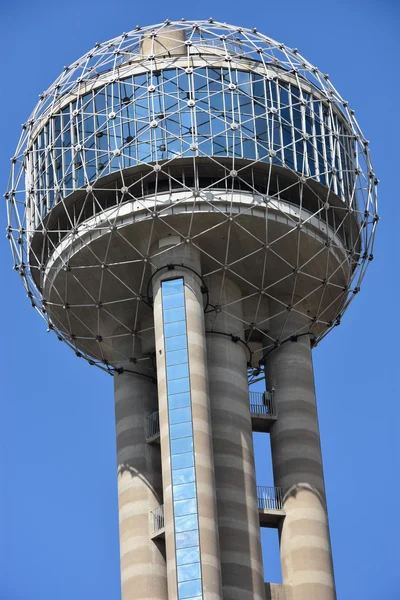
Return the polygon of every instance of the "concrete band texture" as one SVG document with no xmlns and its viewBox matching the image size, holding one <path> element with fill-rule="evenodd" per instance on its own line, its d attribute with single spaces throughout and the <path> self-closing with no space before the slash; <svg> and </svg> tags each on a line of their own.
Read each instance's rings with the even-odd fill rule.
<svg viewBox="0 0 400 600">
<path fill-rule="evenodd" d="M 233 343 L 230 334 L 244 339 L 242 318 L 240 289 L 234 282 L 216 275 L 207 280 L 211 304 L 216 305 L 232 304 L 229 312 L 211 313 L 206 320 L 207 336 L 207 351 L 214 451 L 214 459 L 221 556 L 221 566 L 224 600 L 264 599 L 264 583 L 257 498 L 251 421 L 249 407 L 246 348 L 241 343 Z"/>
<path fill-rule="evenodd" d="M 147 416 L 157 409 L 157 387 L 155 382 L 156 372 L 153 381 L 147 376 L 126 371 L 115 377 L 115 408 L 118 468 L 118 488 L 122 600 L 133 598 L 167 598 L 167 581 L 166 564 L 162 546 L 157 545 L 151 538 L 151 511 L 157 508 L 162 502 L 161 459 L 159 446 L 147 444 L 146 439 L 145 421 Z M 134 365 L 125 365 L 126 369 L 132 369 Z M 140 367 L 135 369 L 140 372 Z"/>
<path fill-rule="evenodd" d="M 119 482 L 122 600 L 178 598 L 167 393 L 161 286 L 162 281 L 182 277 L 184 281 L 194 442 L 203 597 L 208 600 L 260 600 L 284 598 L 288 600 L 335 600 L 335 592 L 309 335 L 303 335 L 274 349 L 266 357 L 267 388 L 273 389 L 278 418 L 271 430 L 271 445 L 275 486 L 284 488 L 284 507 L 286 515 L 279 530 L 283 585 L 264 584 L 247 372 L 247 349 L 238 339 L 244 339 L 241 289 L 228 276 L 212 275 L 206 281 L 211 306 L 229 306 L 229 310 L 204 312 L 200 255 L 193 245 L 185 243 L 173 248 L 163 241 L 154 262 L 153 294 L 155 345 L 157 368 L 149 378 L 148 361 L 139 362 L 131 374 L 132 365 L 124 365 L 129 370 L 115 376 L 115 394 Z M 164 503 L 165 519 L 165 543 L 151 539 L 150 511 Z M 146 443 L 145 418 L 158 408 L 160 416 L 160 445 Z M 295 326 L 301 331 L 302 317 L 295 315 L 273 318 L 275 330 Z M 272 302 L 271 311 L 278 311 Z"/>
<path fill-rule="evenodd" d="M 297 341 L 289 341 L 272 351 L 266 358 L 267 389 L 273 389 L 278 418 L 271 430 L 271 450 L 275 485 L 283 488 L 285 516 L 279 532 L 283 584 L 292 586 L 292 600 L 335 600 L 336 597 L 321 451 L 313 372 L 310 339 L 308 335 L 298 337 Z"/>
</svg>

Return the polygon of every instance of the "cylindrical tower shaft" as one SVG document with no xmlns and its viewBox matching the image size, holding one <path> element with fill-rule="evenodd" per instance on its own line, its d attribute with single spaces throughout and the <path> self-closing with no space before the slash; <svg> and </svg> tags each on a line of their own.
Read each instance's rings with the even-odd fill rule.
<svg viewBox="0 0 400 600">
<path fill-rule="evenodd" d="M 157 409 L 157 395 L 156 374 L 149 369 L 144 369 L 146 374 L 139 374 L 140 366 L 131 364 L 126 368 L 137 373 L 125 371 L 120 374 L 115 373 L 115 406 L 118 464 L 118 483 L 122 600 L 131 600 L 136 597 L 145 600 L 164 600 L 167 596 L 166 566 L 164 552 L 151 538 L 152 531 L 151 512 L 160 505 L 162 494 L 160 448 L 156 445 L 146 444 L 146 417 Z"/>
<path fill-rule="evenodd" d="M 259 518 L 257 505 L 255 472 L 247 374 L 247 348 L 239 342 L 234 343 L 231 337 L 244 339 L 240 290 L 235 283 L 219 276 L 213 276 L 208 281 L 211 304 L 227 306 L 222 312 L 210 313 L 207 319 L 207 347 L 213 439 L 215 473 L 221 557 L 221 565 L 224 600 L 262 600 L 265 594 L 260 536 Z"/>
<path fill-rule="evenodd" d="M 153 277 L 154 316 L 160 420 L 164 499 L 166 524 L 166 548 L 168 571 L 168 595 L 169 599 L 193 597 L 203 597 L 209 600 L 222 600 L 218 535 L 210 411 L 209 406 L 203 298 L 201 287 L 199 251 L 191 245 L 184 244 L 168 249 L 168 240 L 161 240 L 159 246 L 160 252 L 152 261 L 156 270 Z"/>
<path fill-rule="evenodd" d="M 283 584 L 292 587 L 293 600 L 332 600 L 336 598 L 325 490 L 311 352 L 309 336 L 305 335 L 292 342 L 288 341 L 269 353 L 266 362 L 267 383 L 269 390 L 273 388 L 278 418 L 271 431 L 271 447 L 275 486 L 283 487 L 285 516 L 280 531 L 280 547 Z"/>
</svg>

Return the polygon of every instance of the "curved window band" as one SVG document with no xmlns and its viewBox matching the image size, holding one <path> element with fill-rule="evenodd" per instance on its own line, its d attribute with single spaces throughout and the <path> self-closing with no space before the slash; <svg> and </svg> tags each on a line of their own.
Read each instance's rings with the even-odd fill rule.
<svg viewBox="0 0 400 600">
<path fill-rule="evenodd" d="M 57 195 L 65 196 L 105 175 L 130 167 L 179 157 L 204 156 L 226 157 L 266 162 L 292 169 L 325 185 L 341 198 L 349 197 L 354 187 L 355 171 L 352 133 L 329 105 L 294 86 L 282 81 L 271 81 L 257 73 L 234 69 L 203 67 L 189 75 L 178 69 L 163 70 L 156 76 L 150 73 L 132 76 L 118 82 L 111 82 L 80 97 L 51 118 L 35 139 L 29 152 L 27 163 L 34 189 L 34 208 L 36 225 L 58 201 Z M 150 84 L 156 87 L 154 92 L 148 92 Z M 235 90 L 228 89 L 233 82 Z"/>
</svg>

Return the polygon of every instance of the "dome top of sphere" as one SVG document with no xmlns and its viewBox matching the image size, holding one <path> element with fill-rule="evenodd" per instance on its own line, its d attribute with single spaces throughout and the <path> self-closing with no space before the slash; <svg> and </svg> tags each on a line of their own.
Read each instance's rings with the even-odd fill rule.
<svg viewBox="0 0 400 600">
<path fill-rule="evenodd" d="M 167 20 L 155 25 L 137 26 L 131 31 L 104 42 L 98 43 L 88 52 L 69 65 L 65 65 L 60 75 L 47 90 L 40 94 L 38 102 L 27 122 L 23 124 L 24 129 L 36 128 L 37 122 L 44 118 L 48 118 L 57 108 L 61 99 L 72 92 L 77 95 L 85 93 L 85 86 L 106 75 L 109 80 L 121 77 L 124 69 L 129 65 L 143 61 L 155 60 L 172 53 L 183 42 L 174 40 L 175 31 L 184 34 L 185 53 L 191 56 L 204 53 L 206 48 L 210 49 L 230 60 L 255 61 L 269 67 L 285 71 L 296 79 L 299 85 L 307 83 L 318 89 L 332 104 L 337 106 L 352 125 L 355 135 L 363 143 L 367 143 L 354 117 L 354 112 L 331 83 L 329 75 L 320 70 L 301 55 L 299 51 L 264 35 L 255 28 L 249 29 L 215 21 L 213 19 L 192 21 L 182 19 L 178 21 Z M 161 38 L 166 42 L 153 46 L 154 50 L 150 55 L 152 44 L 147 44 L 144 53 L 143 44 L 144 39 L 156 41 Z"/>
</svg>

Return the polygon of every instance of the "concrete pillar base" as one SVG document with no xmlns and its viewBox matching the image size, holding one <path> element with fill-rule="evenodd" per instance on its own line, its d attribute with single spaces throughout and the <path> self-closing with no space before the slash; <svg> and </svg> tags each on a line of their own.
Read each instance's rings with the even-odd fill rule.
<svg viewBox="0 0 400 600">
<path fill-rule="evenodd" d="M 208 365 L 216 484 L 223 592 L 224 600 L 264 600 L 265 592 L 256 491 L 256 484 L 247 374 L 248 351 L 242 343 L 233 343 L 230 333 L 244 339 L 240 290 L 231 280 L 213 275 L 207 280 L 211 305 L 222 305 L 222 312 L 208 314 L 206 320 Z"/>
<path fill-rule="evenodd" d="M 275 402 L 278 418 L 271 431 L 271 446 L 275 485 L 284 489 L 284 508 L 286 512 L 280 531 L 280 547 L 283 584 L 292 589 L 292 600 L 332 600 L 336 598 L 323 472 L 310 343 L 309 337 L 305 335 L 294 342 L 290 341 L 284 343 L 269 354 L 266 361 L 267 388 L 275 390 Z"/>
<path fill-rule="evenodd" d="M 156 544 L 151 540 L 152 528 L 151 511 L 157 508 L 162 502 L 161 466 L 160 451 L 156 445 L 146 444 L 146 417 L 157 409 L 157 388 L 155 380 L 145 376 L 128 372 L 129 369 L 140 371 L 140 367 L 130 364 L 124 365 L 127 371 L 115 375 L 115 409 L 118 459 L 118 487 L 121 567 L 122 600 L 165 600 L 167 596 L 166 564 L 163 547 Z"/>
</svg>

